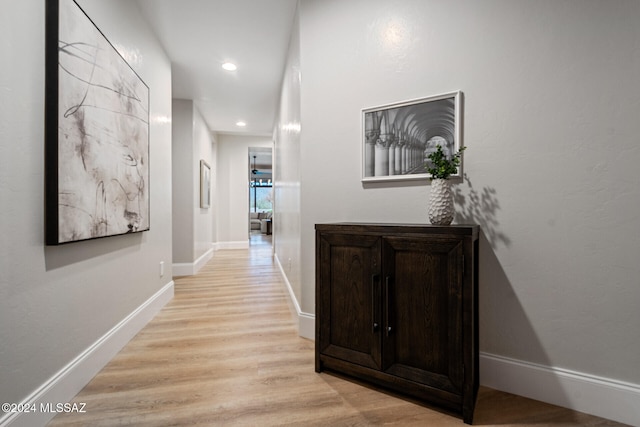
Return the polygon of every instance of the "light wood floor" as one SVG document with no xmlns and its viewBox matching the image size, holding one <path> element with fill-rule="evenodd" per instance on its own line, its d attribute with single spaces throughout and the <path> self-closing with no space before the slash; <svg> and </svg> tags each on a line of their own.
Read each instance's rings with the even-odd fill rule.
<svg viewBox="0 0 640 427">
<path fill-rule="evenodd" d="M 455 415 L 325 373 L 317 374 L 314 370 L 314 342 L 298 337 L 292 315 L 288 307 L 283 282 L 272 260 L 270 247 L 259 234 L 249 250 L 219 251 L 197 276 L 176 278 L 174 299 L 77 395 L 74 401 L 86 403 L 85 414 L 61 414 L 52 420 L 50 426 L 182 426 L 191 425 L 214 426 L 463 426 L 462 421 Z M 509 426 L 615 426 L 621 424 L 481 387 L 473 424 Z"/>
</svg>

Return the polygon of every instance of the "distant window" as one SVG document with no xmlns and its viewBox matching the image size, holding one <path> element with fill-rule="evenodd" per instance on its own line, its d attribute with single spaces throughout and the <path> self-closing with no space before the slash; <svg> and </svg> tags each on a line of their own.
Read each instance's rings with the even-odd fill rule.
<svg viewBox="0 0 640 427">
<path fill-rule="evenodd" d="M 273 197 L 272 199 L 273 190 L 271 185 L 265 184 L 261 185 L 260 184 L 256 185 L 252 182 L 250 190 L 250 202 L 251 210 L 255 212 L 259 212 L 272 211 L 273 207 L 272 203 Z"/>
</svg>

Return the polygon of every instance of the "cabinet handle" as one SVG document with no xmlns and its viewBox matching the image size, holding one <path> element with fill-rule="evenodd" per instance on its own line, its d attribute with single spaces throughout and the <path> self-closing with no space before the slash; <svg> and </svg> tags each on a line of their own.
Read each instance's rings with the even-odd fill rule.
<svg viewBox="0 0 640 427">
<path fill-rule="evenodd" d="M 389 336 L 392 330 L 390 323 L 390 317 L 389 313 L 390 305 L 390 287 L 391 277 L 386 275 L 385 282 L 385 305 L 386 303 L 385 312 L 386 334 L 386 336 Z"/>
<path fill-rule="evenodd" d="M 379 329 L 379 325 L 377 317 L 377 310 L 376 310 L 378 303 L 376 296 L 377 295 L 376 291 L 380 276 L 377 274 L 372 274 L 371 291 L 371 307 L 372 311 L 371 313 L 373 322 L 372 329 L 372 333 L 377 333 Z"/>
</svg>

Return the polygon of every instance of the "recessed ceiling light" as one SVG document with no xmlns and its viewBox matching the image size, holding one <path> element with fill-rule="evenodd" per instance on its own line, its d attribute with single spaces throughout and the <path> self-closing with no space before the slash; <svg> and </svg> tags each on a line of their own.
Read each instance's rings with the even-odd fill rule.
<svg viewBox="0 0 640 427">
<path fill-rule="evenodd" d="M 227 63 L 222 64 L 222 68 L 228 71 L 235 71 L 237 68 L 238 67 L 234 64 L 230 62 L 225 62 Z"/>
<path fill-rule="evenodd" d="M 240 127 L 244 127 L 246 126 L 246 122 L 242 121 L 238 121 L 237 123 L 236 121 L 236 126 Z"/>
</svg>

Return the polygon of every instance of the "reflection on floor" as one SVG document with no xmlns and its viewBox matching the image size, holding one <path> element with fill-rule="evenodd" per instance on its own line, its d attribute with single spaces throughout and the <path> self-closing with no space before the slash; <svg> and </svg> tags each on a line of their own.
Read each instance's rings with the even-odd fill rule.
<svg viewBox="0 0 640 427">
<path fill-rule="evenodd" d="M 250 247 L 261 246 L 272 246 L 272 235 L 268 235 L 261 232 L 257 230 L 252 230 L 250 234 Z"/>
</svg>

